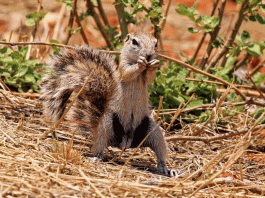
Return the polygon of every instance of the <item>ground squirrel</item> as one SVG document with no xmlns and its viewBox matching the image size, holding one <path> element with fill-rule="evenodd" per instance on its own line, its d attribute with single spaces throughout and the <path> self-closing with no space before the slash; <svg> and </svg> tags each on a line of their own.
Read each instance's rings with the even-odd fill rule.
<svg viewBox="0 0 265 198">
<path fill-rule="evenodd" d="M 160 173 L 167 175 L 175 175 L 176 173 L 167 169 L 166 163 L 167 147 L 161 129 L 150 116 L 150 111 L 147 86 L 155 79 L 155 72 L 159 66 L 159 61 L 156 59 L 157 55 L 157 40 L 150 33 L 141 32 L 128 34 L 124 40 L 125 44 L 121 50 L 120 61 L 119 67 L 117 66 L 111 56 L 98 50 L 85 46 L 79 47 L 75 50 L 71 49 L 63 49 L 60 55 L 55 57 L 50 65 L 53 69 L 56 75 L 45 78 L 41 83 L 42 97 L 45 115 L 55 122 L 60 118 L 64 111 L 66 106 L 66 102 L 73 92 L 77 93 L 80 90 L 89 74 L 94 71 L 91 79 L 78 99 L 70 110 L 68 118 L 75 121 L 75 127 L 85 135 L 93 134 L 94 138 L 94 143 L 92 150 L 95 156 L 102 158 L 104 149 L 109 145 L 121 148 L 136 148 L 140 143 L 151 130 L 152 132 L 142 146 L 151 148 L 157 154 L 157 166 Z"/>
</svg>

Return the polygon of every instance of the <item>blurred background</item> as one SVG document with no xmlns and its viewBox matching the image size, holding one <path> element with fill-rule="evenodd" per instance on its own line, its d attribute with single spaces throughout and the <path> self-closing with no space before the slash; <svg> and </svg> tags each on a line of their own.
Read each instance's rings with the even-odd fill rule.
<svg viewBox="0 0 265 198">
<path fill-rule="evenodd" d="M 38 26 L 35 38 L 31 38 L 34 27 L 26 25 L 26 15 L 33 12 L 38 9 L 38 0 L 1 0 L 0 5 L 0 40 L 5 39 L 12 42 L 25 41 L 35 41 L 50 42 L 51 39 L 58 40 L 60 44 L 64 42 L 67 36 L 67 30 L 71 11 L 66 9 L 66 3 L 59 2 L 55 0 L 42 0 L 43 12 L 47 12 L 46 16 L 41 20 Z M 161 34 L 162 42 L 160 45 L 160 50 L 163 50 L 165 54 L 185 61 L 190 59 L 193 55 L 200 40 L 204 31 L 200 31 L 194 35 L 186 30 L 190 27 L 199 28 L 187 17 L 179 15 L 175 10 L 180 2 L 190 7 L 197 1 L 193 0 L 172 0 L 169 9 L 169 13 L 163 30 Z M 107 45 L 101 34 L 92 16 L 85 17 L 81 22 L 86 37 L 90 46 L 102 48 Z M 240 10 L 236 1 L 228 0 L 226 6 L 220 33 L 226 38 L 236 19 L 237 12 L 232 10 Z M 252 41 L 264 41 L 265 31 L 265 26 L 255 22 L 243 22 L 240 31 L 246 30 L 250 33 Z M 102 5 L 104 9 L 111 28 L 118 27 L 118 33 L 119 29 L 118 15 L 113 4 L 115 0 L 102 0 Z M 47 46 L 32 46 L 30 57 L 36 57 L 38 53 L 41 53 L 40 61 L 45 62 L 51 53 Z M 200 0 L 196 9 L 202 14 L 210 14 L 212 9 L 214 0 Z M 70 45 L 78 45 L 85 44 L 80 33 L 73 34 L 68 43 Z M 82 0 L 77 0 L 77 11 L 79 16 L 86 11 L 86 1 Z M 198 58 L 202 57 L 206 50 L 210 37 L 207 36 L 198 54 Z M 256 65 L 264 58 L 260 57 L 252 61 L 251 68 Z M 141 0 L 147 8 L 151 5 L 151 0 Z M 144 13 L 138 13 L 136 18 L 140 19 L 144 17 Z M 80 26 L 74 21 L 73 30 Z M 261 73 L 265 73 L 265 69 L 260 69 Z M 165 5 L 168 3 L 168 0 L 163 0 Z M 167 7 L 163 5 L 163 10 Z M 211 54 L 216 54 L 216 51 Z M 132 31 L 133 27 L 129 30 Z M 239 56 L 239 59 L 243 57 Z"/>
</svg>

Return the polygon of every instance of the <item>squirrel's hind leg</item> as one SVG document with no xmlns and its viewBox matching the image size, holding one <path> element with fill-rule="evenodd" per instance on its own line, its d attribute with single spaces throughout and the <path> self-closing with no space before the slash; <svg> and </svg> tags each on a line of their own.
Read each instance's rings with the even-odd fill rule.
<svg viewBox="0 0 265 198">
<path fill-rule="evenodd" d="M 106 113 L 101 116 L 98 126 L 96 129 L 97 131 L 93 132 L 95 133 L 94 143 L 92 147 L 92 151 L 93 155 L 97 157 L 102 159 L 103 158 L 104 150 L 108 145 L 110 141 L 114 134 L 113 130 L 113 126 L 112 121 L 113 113 L 109 112 Z"/>
<path fill-rule="evenodd" d="M 156 153 L 157 159 L 157 168 L 159 172 L 160 173 L 167 176 L 177 176 L 177 172 L 173 170 L 169 170 L 166 165 L 167 152 L 167 148 L 166 143 L 161 130 L 160 128 L 150 116 L 149 119 L 149 130 L 147 134 L 150 132 L 152 132 L 151 133 L 144 143 L 144 145 L 142 146 L 149 147 Z"/>
</svg>

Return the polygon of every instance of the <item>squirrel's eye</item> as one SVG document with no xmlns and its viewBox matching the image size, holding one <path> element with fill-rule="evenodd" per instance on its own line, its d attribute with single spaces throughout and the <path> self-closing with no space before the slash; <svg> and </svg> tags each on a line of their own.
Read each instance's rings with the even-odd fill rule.
<svg viewBox="0 0 265 198">
<path fill-rule="evenodd" d="M 139 44 L 134 38 L 132 41 L 133 46 L 134 45 L 139 45 Z"/>
</svg>

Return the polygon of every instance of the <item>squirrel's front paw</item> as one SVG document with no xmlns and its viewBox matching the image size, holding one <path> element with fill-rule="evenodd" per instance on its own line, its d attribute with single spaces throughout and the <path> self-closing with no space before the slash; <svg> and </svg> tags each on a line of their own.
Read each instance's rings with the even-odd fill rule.
<svg viewBox="0 0 265 198">
<path fill-rule="evenodd" d="M 154 59 L 150 61 L 149 64 L 149 68 L 156 69 L 160 68 L 159 67 L 159 60 L 158 59 Z"/>
<path fill-rule="evenodd" d="M 141 56 L 139 56 L 139 60 L 138 58 L 137 62 L 139 66 L 140 67 L 138 68 L 143 70 L 147 68 L 148 64 L 148 63 L 145 57 Z"/>
<path fill-rule="evenodd" d="M 179 175 L 178 171 L 176 170 L 172 170 L 168 169 L 166 165 L 163 163 L 158 163 L 157 167 L 160 174 L 171 177 L 178 177 Z"/>
</svg>

